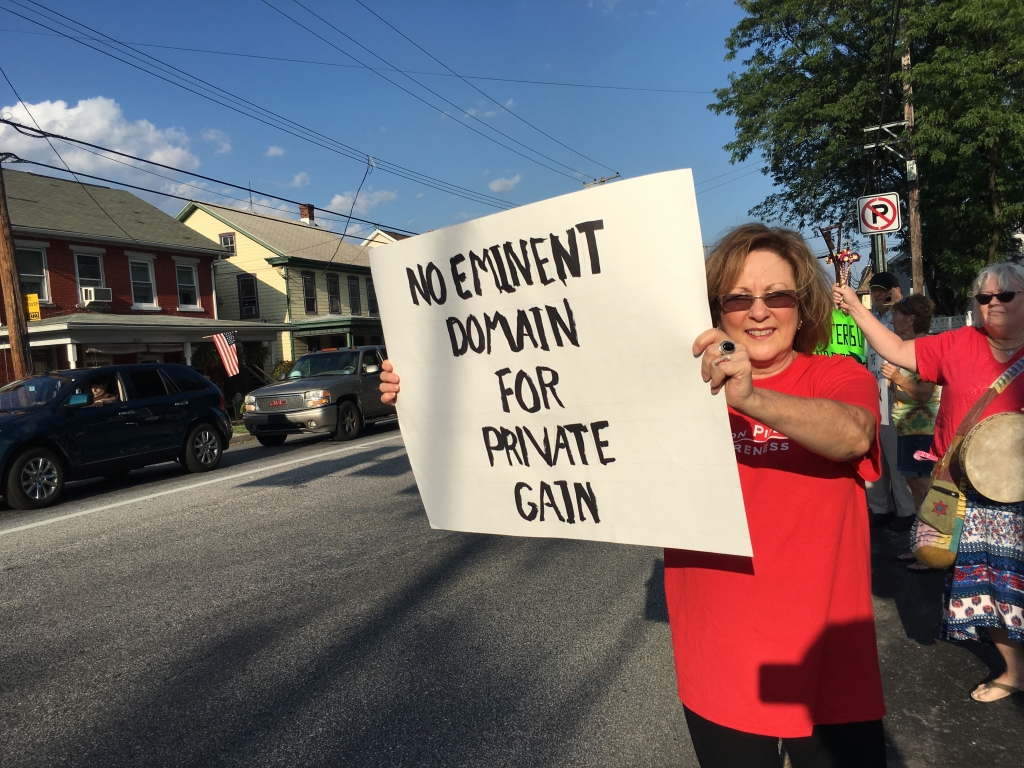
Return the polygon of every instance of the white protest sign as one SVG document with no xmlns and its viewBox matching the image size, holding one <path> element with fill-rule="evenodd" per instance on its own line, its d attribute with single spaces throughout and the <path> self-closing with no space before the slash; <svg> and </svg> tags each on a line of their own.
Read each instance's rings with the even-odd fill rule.
<svg viewBox="0 0 1024 768">
<path fill-rule="evenodd" d="M 572 538 L 701 550 L 749 556 L 751 551 L 725 399 L 712 396 L 690 351 L 694 337 L 711 326 L 700 232 L 691 172 L 685 169 L 597 187 L 500 213 L 374 249 L 369 256 L 390 359 L 402 380 L 398 408 L 403 439 L 432 528 L 523 536 Z"/>
</svg>

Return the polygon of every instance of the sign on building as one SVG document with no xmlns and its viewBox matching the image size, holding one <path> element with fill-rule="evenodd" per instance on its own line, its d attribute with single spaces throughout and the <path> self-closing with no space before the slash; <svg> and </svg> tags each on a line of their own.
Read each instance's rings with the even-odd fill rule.
<svg viewBox="0 0 1024 768">
<path fill-rule="evenodd" d="M 26 317 L 28 321 L 39 321 L 41 318 L 40 306 L 38 294 L 25 294 L 24 297 Z"/>
<path fill-rule="evenodd" d="M 432 528 L 524 536 L 569 538 L 693 549 L 740 555 L 751 553 L 725 399 L 712 396 L 689 349 L 696 336 L 711 326 L 699 225 L 691 171 L 684 169 L 596 187 L 375 248 L 369 255 L 390 357 L 403 383 L 398 405 L 402 436 Z"/>
<path fill-rule="evenodd" d="M 896 192 L 866 196 L 858 198 L 857 206 L 858 212 L 859 228 L 860 234 L 879 234 L 901 230 L 901 224 L 899 196 Z"/>
</svg>

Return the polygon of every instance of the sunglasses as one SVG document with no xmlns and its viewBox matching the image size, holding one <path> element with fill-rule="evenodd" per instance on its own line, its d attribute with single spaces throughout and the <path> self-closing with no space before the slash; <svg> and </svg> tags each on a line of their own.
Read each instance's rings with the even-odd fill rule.
<svg viewBox="0 0 1024 768">
<path fill-rule="evenodd" d="M 730 312 L 747 311 L 751 309 L 756 299 L 761 299 L 768 308 L 774 309 L 793 308 L 798 304 L 797 291 L 785 290 L 768 293 L 760 296 L 755 296 L 748 294 L 733 294 L 724 296 L 719 299 L 720 306 L 723 312 Z"/>
<path fill-rule="evenodd" d="M 1006 304 L 1012 301 L 1018 292 L 1012 291 L 1007 291 L 994 294 L 986 293 L 980 293 L 975 296 L 975 298 L 980 305 L 987 305 L 991 302 L 993 298 L 997 298 L 1001 304 Z"/>
</svg>

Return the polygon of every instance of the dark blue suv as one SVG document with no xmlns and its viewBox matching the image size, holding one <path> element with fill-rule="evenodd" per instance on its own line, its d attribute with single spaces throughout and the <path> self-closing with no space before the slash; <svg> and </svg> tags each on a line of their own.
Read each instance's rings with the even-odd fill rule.
<svg viewBox="0 0 1024 768">
<path fill-rule="evenodd" d="M 233 433 L 222 393 L 214 384 L 192 369 L 181 365 L 141 364 L 53 372 L 12 382 L 0 388 L 0 487 L 9 505 L 16 509 L 37 509 L 57 502 L 66 480 L 100 476 L 119 479 L 138 467 L 177 459 L 193 473 L 216 469 Z"/>
</svg>

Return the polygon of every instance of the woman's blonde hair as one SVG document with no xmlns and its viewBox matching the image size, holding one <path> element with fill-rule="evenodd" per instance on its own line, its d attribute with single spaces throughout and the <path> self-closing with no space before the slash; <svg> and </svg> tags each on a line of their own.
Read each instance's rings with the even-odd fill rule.
<svg viewBox="0 0 1024 768">
<path fill-rule="evenodd" d="M 706 271 L 709 301 L 714 324 L 718 326 L 721 319 L 720 298 L 733 289 L 742 271 L 747 255 L 756 250 L 765 250 L 774 253 L 788 263 L 793 272 L 798 298 L 798 316 L 802 323 L 798 329 L 793 346 L 796 351 L 811 354 L 820 346 L 826 346 L 831 339 L 833 299 L 828 286 L 829 280 L 801 235 L 793 230 L 782 228 L 771 228 L 759 223 L 749 223 L 733 229 L 717 244 L 706 262 Z"/>
</svg>

